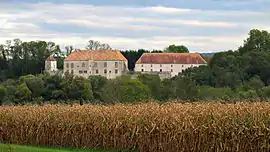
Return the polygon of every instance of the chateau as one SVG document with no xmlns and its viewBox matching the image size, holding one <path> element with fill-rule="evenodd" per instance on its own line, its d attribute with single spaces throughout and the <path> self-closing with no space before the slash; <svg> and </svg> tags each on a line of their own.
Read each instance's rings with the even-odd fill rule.
<svg viewBox="0 0 270 152">
<path fill-rule="evenodd" d="M 207 62 L 203 59 L 199 53 L 144 53 L 139 59 L 136 63 L 135 70 L 136 72 L 147 73 L 155 73 L 165 78 L 173 77 L 177 75 L 183 71 L 188 68 L 196 67 L 207 64 Z"/>
<path fill-rule="evenodd" d="M 124 74 L 127 74 L 128 70 L 128 63 L 127 59 L 123 56 L 121 52 L 117 50 L 77 50 L 72 52 L 69 56 L 65 58 L 63 68 L 63 73 L 72 73 L 73 75 L 82 76 L 86 78 L 93 75 L 98 75 L 103 76 L 109 79 L 113 79 Z M 199 53 L 145 53 L 137 60 L 134 71 L 137 73 L 155 74 L 158 75 L 162 78 L 170 78 L 176 76 L 183 71 L 189 68 L 197 67 L 201 65 L 206 65 L 207 63 L 201 56 Z M 52 75 L 57 72 L 57 63 L 55 59 L 50 55 L 45 62 L 45 71 Z"/>
<path fill-rule="evenodd" d="M 77 50 L 73 52 L 66 58 L 65 57 L 63 70 L 64 74 L 66 72 L 71 73 L 75 75 L 82 76 L 87 78 L 92 75 L 100 75 L 105 77 L 109 79 L 115 78 L 118 76 L 120 76 L 128 71 L 127 63 L 127 59 L 122 55 L 120 51 L 116 50 Z"/>
</svg>

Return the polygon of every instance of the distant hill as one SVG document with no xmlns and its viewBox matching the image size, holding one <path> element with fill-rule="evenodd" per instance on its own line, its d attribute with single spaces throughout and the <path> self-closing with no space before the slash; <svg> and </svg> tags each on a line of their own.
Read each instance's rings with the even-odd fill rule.
<svg viewBox="0 0 270 152">
<path fill-rule="evenodd" d="M 212 52 L 214 53 L 201 53 L 200 52 L 201 56 L 208 57 L 214 57 L 212 56 L 216 53 Z"/>
</svg>

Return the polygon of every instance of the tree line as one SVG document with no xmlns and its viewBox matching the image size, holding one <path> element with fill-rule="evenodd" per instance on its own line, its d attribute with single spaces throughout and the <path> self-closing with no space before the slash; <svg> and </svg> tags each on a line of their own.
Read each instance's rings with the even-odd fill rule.
<svg viewBox="0 0 270 152">
<path fill-rule="evenodd" d="M 18 78 L 24 75 L 31 74 L 35 75 L 38 74 L 43 73 L 46 58 L 52 55 L 56 58 L 57 62 L 57 69 L 63 69 L 63 64 L 64 58 L 68 56 L 71 52 L 79 49 L 75 48 L 72 46 L 65 46 L 65 51 L 61 51 L 60 46 L 53 42 L 39 41 L 22 42 L 20 39 L 10 40 L 6 41 L 6 44 L 0 44 L 0 83 L 7 79 L 14 78 Z M 188 52 L 188 50 L 185 46 L 179 45 L 181 46 L 171 45 L 163 50 L 153 50 L 151 51 L 143 49 L 135 50 L 129 50 L 121 51 L 123 55 L 127 58 L 128 62 L 128 67 L 130 71 L 133 71 L 135 66 L 136 61 L 138 60 L 143 53 L 152 52 L 158 52 L 160 53 L 164 51 L 169 52 Z M 103 44 L 97 41 L 89 40 L 88 44 L 86 45 L 85 49 L 96 50 L 111 50 L 112 48 L 107 44 Z"/>
<path fill-rule="evenodd" d="M 154 99 L 161 102 L 174 99 L 187 101 L 208 100 L 215 100 L 219 99 L 226 100 L 240 100 L 244 99 L 253 100 L 264 100 L 270 98 L 270 71 L 270 32 L 254 29 L 249 32 L 248 38 L 244 40 L 244 44 L 235 50 L 231 50 L 223 52 L 215 53 L 213 57 L 207 59 L 209 65 L 188 69 L 177 76 L 170 79 L 160 80 L 159 76 L 151 75 L 139 75 L 136 79 L 129 76 L 123 76 L 113 80 L 109 80 L 103 77 L 97 76 L 92 76 L 87 79 L 70 75 L 60 76 L 50 76 L 46 74 L 41 74 L 40 68 L 44 68 L 44 60 L 51 54 L 55 54 L 57 60 L 60 60 L 59 68 L 61 68 L 61 60 L 74 49 L 68 46 L 65 53 L 60 51 L 59 46 L 51 42 L 38 41 L 34 42 L 23 42 L 16 40 L 11 46 L 11 42 L 1 46 L 0 49 L 2 53 L 0 57 L 1 67 L 1 72 L 0 99 L 2 103 L 13 103 L 18 104 L 26 102 L 63 101 L 77 101 L 82 104 L 87 102 L 98 103 L 119 103 L 145 101 L 149 101 L 149 99 Z M 133 50 L 123 51 L 124 56 L 129 60 L 129 69 L 134 68 L 135 63 L 140 56 L 145 52 L 188 52 L 187 47 L 171 45 L 163 51 L 159 50 L 150 51 L 141 49 L 137 51 Z M 103 46 L 108 48 L 108 44 Z M 92 41 L 91 45 L 96 44 Z"/>
</svg>

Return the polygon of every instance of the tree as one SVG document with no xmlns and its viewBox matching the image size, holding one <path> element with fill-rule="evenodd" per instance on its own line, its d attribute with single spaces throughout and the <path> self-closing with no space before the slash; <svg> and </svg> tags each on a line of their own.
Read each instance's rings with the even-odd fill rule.
<svg viewBox="0 0 270 152">
<path fill-rule="evenodd" d="M 240 53 L 243 54 L 247 52 L 254 51 L 258 52 L 267 51 L 269 52 L 270 50 L 270 33 L 267 33 L 269 32 L 263 30 L 261 31 L 257 29 L 251 29 L 249 33 L 249 37 L 244 41 L 244 45 L 243 46 L 239 48 Z"/>
<path fill-rule="evenodd" d="M 30 101 L 32 96 L 32 93 L 29 88 L 28 88 L 26 83 L 24 83 L 20 84 L 17 88 L 17 91 L 15 93 L 16 100 L 16 104 L 21 103 L 26 101 Z"/>
<path fill-rule="evenodd" d="M 40 97 L 42 94 L 44 90 L 44 82 L 41 78 L 31 75 L 26 75 L 28 76 L 24 76 L 20 77 L 21 80 L 25 82 L 27 86 L 30 90 L 32 93 L 32 97 Z"/>
<path fill-rule="evenodd" d="M 258 90 L 264 87 L 264 83 L 261 81 L 260 77 L 256 76 L 252 78 L 249 80 L 250 81 L 246 83 L 252 88 L 256 90 Z"/>
<path fill-rule="evenodd" d="M 123 77 L 119 77 L 117 80 L 120 86 L 120 90 L 121 99 L 121 103 L 128 103 L 137 102 L 145 100 L 150 99 L 151 95 L 150 89 L 148 87 L 138 80 L 134 79 L 129 78 L 131 77 L 121 76 Z"/>
<path fill-rule="evenodd" d="M 144 53 L 149 53 L 150 51 L 142 49 L 137 50 L 139 51 L 134 50 L 130 50 L 122 51 L 121 52 L 123 55 L 128 61 L 128 68 L 130 71 L 134 71 L 135 65 L 137 61 L 142 55 Z"/>
<path fill-rule="evenodd" d="M 2 85 L 0 85 L 0 106 L 3 104 L 5 96 L 6 96 L 6 88 Z"/>
<path fill-rule="evenodd" d="M 101 91 L 101 90 L 107 82 L 107 78 L 102 76 L 90 76 L 89 79 L 92 87 L 92 91 L 93 93 L 94 99 L 99 100 L 101 100 L 101 96 L 103 96 L 102 92 Z"/>
<path fill-rule="evenodd" d="M 143 84 L 147 85 L 151 92 L 151 94 L 154 99 L 158 99 L 158 101 L 161 97 L 160 98 L 161 93 L 160 92 L 161 84 L 161 80 L 159 76 L 157 75 L 142 74 L 138 76 L 138 80 L 140 80 Z"/>
<path fill-rule="evenodd" d="M 90 81 L 82 77 L 75 77 L 71 75 L 66 75 L 64 80 L 61 84 L 62 88 L 63 88 L 63 92 L 64 92 L 67 99 L 72 99 L 79 100 L 81 105 L 82 105 L 85 100 L 88 101 L 92 100 L 93 99 L 93 95 L 91 87 L 91 85 Z"/>
<path fill-rule="evenodd" d="M 189 52 L 188 48 L 183 45 L 181 45 L 177 46 L 173 44 L 174 45 L 171 45 L 165 49 L 165 52 L 174 53 L 188 53 Z"/>
<path fill-rule="evenodd" d="M 112 49 L 109 44 L 103 44 L 98 41 L 90 40 L 89 40 L 87 45 L 86 48 L 86 49 L 91 50 L 111 50 Z"/>
<path fill-rule="evenodd" d="M 189 77 L 179 77 L 179 76 L 175 78 L 174 82 L 175 94 L 176 98 L 183 100 L 189 100 L 193 101 L 197 99 L 197 90 L 195 81 L 193 80 Z"/>
<path fill-rule="evenodd" d="M 44 90 L 44 94 L 43 92 L 44 99 L 48 100 L 53 99 L 63 99 L 64 97 L 64 92 L 61 90 L 63 89 L 61 85 L 61 84 L 63 81 L 62 77 L 57 75 L 49 76 L 51 75 L 47 75 L 43 78 L 44 80 L 44 85 L 45 83 Z"/>
<path fill-rule="evenodd" d="M 65 56 L 69 56 L 72 52 L 74 50 L 73 46 L 65 46 L 66 53 Z"/>
</svg>

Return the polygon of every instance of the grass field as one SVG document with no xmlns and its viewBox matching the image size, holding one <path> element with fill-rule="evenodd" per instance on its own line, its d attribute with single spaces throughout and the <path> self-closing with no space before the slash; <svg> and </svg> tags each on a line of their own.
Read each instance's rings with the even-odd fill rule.
<svg viewBox="0 0 270 152">
<path fill-rule="evenodd" d="M 50 148 L 38 147 L 26 146 L 20 145 L 4 144 L 0 144 L 0 152 L 109 152 L 111 151 L 94 150 L 87 150 L 71 149 L 59 149 L 53 148 L 55 149 Z"/>
<path fill-rule="evenodd" d="M 188 151 L 270 151 L 270 103 L 265 102 L 249 103 L 224 104 L 218 103 L 201 103 L 188 103 L 184 104 L 176 103 L 161 104 L 154 103 L 127 105 L 120 105 L 122 104 L 108 106 L 88 105 L 81 106 L 77 105 L 70 106 L 66 105 L 25 106 L 4 107 L 0 107 L 0 142 L 27 145 L 33 145 L 49 147 L 65 147 L 99 149 L 126 149 L 131 150 L 163 152 Z"/>
</svg>

